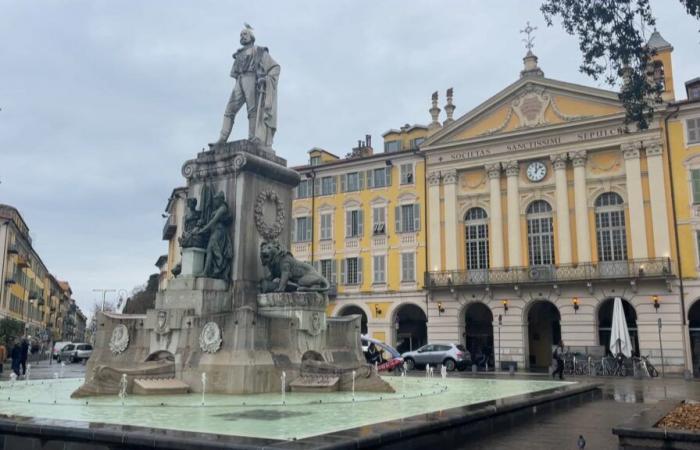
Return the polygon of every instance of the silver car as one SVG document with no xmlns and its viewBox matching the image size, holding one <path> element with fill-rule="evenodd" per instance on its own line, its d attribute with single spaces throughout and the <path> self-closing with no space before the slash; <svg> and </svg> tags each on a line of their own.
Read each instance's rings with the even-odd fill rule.
<svg viewBox="0 0 700 450">
<path fill-rule="evenodd" d="M 471 361 L 471 356 L 462 344 L 447 343 L 449 344 L 428 344 L 414 351 L 404 353 L 402 356 L 409 370 L 419 366 L 431 365 L 435 366 L 441 364 L 445 366 L 448 371 L 454 371 L 455 369 L 464 370 Z"/>
<path fill-rule="evenodd" d="M 77 362 L 83 360 L 87 360 L 91 355 L 93 349 L 91 345 L 86 343 L 72 343 L 63 347 L 60 351 L 58 355 L 58 362 L 67 361 L 71 363 Z"/>
</svg>

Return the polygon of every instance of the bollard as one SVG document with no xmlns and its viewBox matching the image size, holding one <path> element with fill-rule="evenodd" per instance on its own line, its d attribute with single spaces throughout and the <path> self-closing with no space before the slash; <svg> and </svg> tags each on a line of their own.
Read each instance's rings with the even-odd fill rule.
<svg viewBox="0 0 700 450">
<path fill-rule="evenodd" d="M 473 374 L 476 374 L 478 369 L 477 370 L 477 366 L 476 364 L 472 364 L 472 365 L 471 369 Z"/>
<path fill-rule="evenodd" d="M 511 364 L 509 366 L 509 375 L 513 376 L 514 374 L 514 366 L 515 365 Z"/>
</svg>

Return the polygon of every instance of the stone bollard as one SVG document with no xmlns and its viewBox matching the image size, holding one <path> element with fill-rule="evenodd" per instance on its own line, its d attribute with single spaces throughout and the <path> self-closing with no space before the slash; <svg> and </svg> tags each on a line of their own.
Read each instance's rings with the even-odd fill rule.
<svg viewBox="0 0 700 450">
<path fill-rule="evenodd" d="M 478 370 L 476 364 L 472 364 L 472 365 L 471 369 L 473 374 L 476 374 Z"/>
</svg>

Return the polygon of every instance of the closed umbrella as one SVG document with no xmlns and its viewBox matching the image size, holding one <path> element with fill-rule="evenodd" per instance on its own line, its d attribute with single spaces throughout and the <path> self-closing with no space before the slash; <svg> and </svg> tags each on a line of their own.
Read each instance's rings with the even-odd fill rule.
<svg viewBox="0 0 700 450">
<path fill-rule="evenodd" d="M 630 358 L 632 354 L 632 346 L 621 298 L 617 297 L 614 300 L 614 307 L 613 312 L 611 334 L 609 348 L 613 355 L 620 353 Z"/>
</svg>

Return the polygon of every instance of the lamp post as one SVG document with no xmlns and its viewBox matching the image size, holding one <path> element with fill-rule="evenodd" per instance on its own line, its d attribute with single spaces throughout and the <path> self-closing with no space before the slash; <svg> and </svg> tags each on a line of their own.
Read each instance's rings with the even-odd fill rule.
<svg viewBox="0 0 700 450">
<path fill-rule="evenodd" d="M 498 361 L 500 365 L 501 363 L 501 335 L 502 319 L 502 315 L 499 314 L 498 319 Z M 495 366 L 494 368 L 494 372 L 496 370 Z"/>
<path fill-rule="evenodd" d="M 664 361 L 663 348 L 661 336 L 662 323 L 662 319 L 658 317 L 657 325 L 658 323 L 658 331 L 660 350 L 661 355 L 661 359 L 662 377 L 665 377 L 665 370 Z"/>
<path fill-rule="evenodd" d="M 108 292 L 116 292 L 116 290 L 114 289 L 93 289 L 93 292 L 102 292 L 102 298 L 101 311 L 105 312 L 103 311 L 105 310 L 106 294 Z"/>
</svg>

